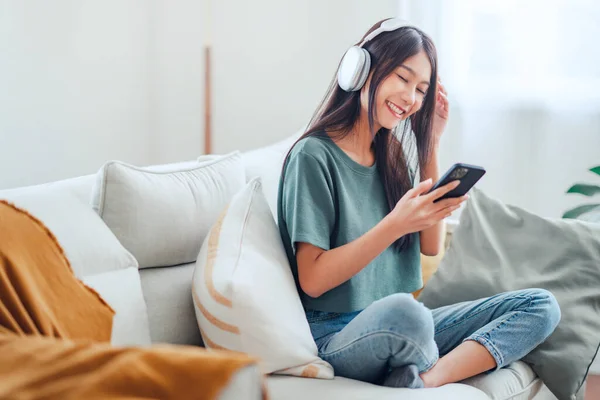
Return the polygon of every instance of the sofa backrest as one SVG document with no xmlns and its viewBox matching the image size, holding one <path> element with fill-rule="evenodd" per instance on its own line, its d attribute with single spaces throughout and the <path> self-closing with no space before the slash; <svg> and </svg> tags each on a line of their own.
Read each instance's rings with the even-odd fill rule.
<svg viewBox="0 0 600 400">
<path fill-rule="evenodd" d="M 26 209 L 45 223 L 56 235 L 71 262 L 76 275 L 81 278 L 138 266 L 137 260 L 124 248 L 92 208 L 91 200 L 96 178 L 94 174 L 38 185 L 0 191 L 0 199 L 6 199 Z M 183 344 L 202 344 L 196 323 L 191 296 L 191 279 L 194 267 L 192 263 L 172 267 L 139 269 L 143 294 L 147 309 L 150 335 L 153 342 L 163 342 Z M 277 189 L 284 156 L 300 135 L 299 131 L 290 137 L 278 143 L 243 153 L 242 157 L 247 181 L 257 176 L 263 180 L 263 188 L 272 212 L 276 216 Z M 209 155 L 196 160 L 145 167 L 155 171 L 168 171 L 214 158 L 219 156 Z"/>
</svg>

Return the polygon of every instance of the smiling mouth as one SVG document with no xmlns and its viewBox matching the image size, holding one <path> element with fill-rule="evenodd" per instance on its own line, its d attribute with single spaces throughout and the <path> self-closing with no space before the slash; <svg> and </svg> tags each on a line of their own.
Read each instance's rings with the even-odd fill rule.
<svg viewBox="0 0 600 400">
<path fill-rule="evenodd" d="M 389 109 L 396 118 L 401 119 L 406 112 L 405 110 L 393 103 L 389 101 L 386 101 L 386 105 L 387 105 Z"/>
</svg>

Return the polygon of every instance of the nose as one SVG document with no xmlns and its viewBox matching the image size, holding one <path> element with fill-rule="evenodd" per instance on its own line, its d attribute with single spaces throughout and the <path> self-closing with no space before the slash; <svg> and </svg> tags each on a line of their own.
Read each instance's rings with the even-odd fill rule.
<svg viewBox="0 0 600 400">
<path fill-rule="evenodd" d="M 406 88 L 408 89 L 402 91 L 401 96 L 402 99 L 405 104 L 403 104 L 407 107 L 412 107 L 416 100 L 416 93 L 414 89 L 410 89 Z"/>
</svg>

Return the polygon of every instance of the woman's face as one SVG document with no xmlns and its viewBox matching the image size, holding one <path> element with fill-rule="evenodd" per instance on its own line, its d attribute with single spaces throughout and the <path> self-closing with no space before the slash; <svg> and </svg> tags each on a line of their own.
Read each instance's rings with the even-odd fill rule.
<svg viewBox="0 0 600 400">
<path fill-rule="evenodd" d="M 386 78 L 381 83 L 375 98 L 375 124 L 376 132 L 380 128 L 392 129 L 397 126 L 399 122 L 406 119 L 415 113 L 421 108 L 425 95 L 429 89 L 429 84 L 431 76 L 431 65 L 425 52 L 421 51 L 417 54 L 408 58 Z M 361 106 L 363 113 L 368 116 L 368 93 L 371 76 L 361 91 Z"/>
</svg>

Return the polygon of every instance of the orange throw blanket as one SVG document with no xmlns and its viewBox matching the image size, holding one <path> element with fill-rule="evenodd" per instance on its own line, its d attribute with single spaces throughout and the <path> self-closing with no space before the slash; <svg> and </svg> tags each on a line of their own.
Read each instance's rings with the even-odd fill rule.
<svg viewBox="0 0 600 400">
<path fill-rule="evenodd" d="M 23 399 L 168 399 L 215 399 L 234 373 L 245 367 L 256 366 L 256 360 L 239 353 L 212 351 L 191 346 L 160 345 L 147 348 L 116 348 L 109 344 L 114 312 L 96 292 L 86 286 L 74 276 L 68 260 L 53 234 L 36 218 L 0 199 L 0 398 Z"/>
</svg>

